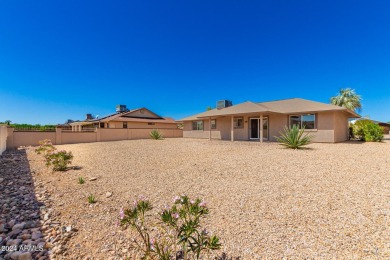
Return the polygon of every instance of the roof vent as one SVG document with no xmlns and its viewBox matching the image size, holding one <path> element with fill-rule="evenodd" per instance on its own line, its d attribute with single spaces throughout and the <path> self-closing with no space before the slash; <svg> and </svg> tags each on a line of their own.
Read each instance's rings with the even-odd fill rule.
<svg viewBox="0 0 390 260">
<path fill-rule="evenodd" d="M 86 114 L 86 120 L 90 120 L 93 119 L 92 114 Z"/>
<path fill-rule="evenodd" d="M 119 113 L 124 112 L 128 111 L 126 107 L 126 105 L 117 105 L 116 108 L 116 112 L 121 112 Z"/>
<path fill-rule="evenodd" d="M 221 109 L 232 106 L 232 104 L 233 106 L 232 101 L 228 100 L 219 100 L 221 101 L 217 101 L 217 109 Z"/>
</svg>

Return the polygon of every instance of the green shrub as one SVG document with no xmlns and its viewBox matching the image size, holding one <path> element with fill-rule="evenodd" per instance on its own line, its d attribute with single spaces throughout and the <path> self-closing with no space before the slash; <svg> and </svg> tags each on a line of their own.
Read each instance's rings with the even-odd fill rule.
<svg viewBox="0 0 390 260">
<path fill-rule="evenodd" d="M 163 136 L 158 129 L 153 129 L 150 133 L 150 137 L 155 140 L 159 140 L 163 139 Z"/>
<path fill-rule="evenodd" d="M 132 227 L 133 247 L 137 252 L 142 254 L 141 259 L 203 259 L 202 253 L 213 250 L 218 250 L 221 246 L 218 236 L 210 235 L 208 231 L 201 226 L 201 220 L 207 216 L 209 211 L 205 202 L 199 199 L 193 200 L 186 196 L 176 196 L 171 207 L 166 206 L 157 216 L 157 221 L 150 220 L 153 215 L 149 213 L 152 209 L 150 201 L 141 197 L 141 200 L 136 200 L 130 208 L 126 209 L 121 209 L 119 213 L 120 225 L 125 228 Z"/>
<path fill-rule="evenodd" d="M 57 151 L 56 149 L 52 144 L 51 140 L 47 139 L 39 141 L 40 146 L 34 151 L 38 154 L 43 154 L 44 157 L 46 161 L 46 165 L 47 167 L 52 166 L 54 171 L 64 171 L 68 169 L 68 165 L 71 164 L 73 157 L 72 153 L 64 151 L 65 150 Z"/>
<path fill-rule="evenodd" d="M 294 126 L 291 128 L 285 127 L 283 131 L 284 132 L 280 132 L 280 136 L 278 137 L 275 136 L 276 140 L 281 143 L 280 144 L 292 149 L 298 149 L 302 146 L 307 145 L 311 143 L 314 137 L 313 135 L 305 134 L 304 132 L 305 128 L 301 129 L 296 125 L 292 125 Z"/>
<path fill-rule="evenodd" d="M 45 157 L 47 167 L 52 166 L 54 171 L 64 171 L 68 169 L 68 165 L 71 164 L 73 157 L 72 153 L 62 150 L 60 151 L 55 151 L 51 153 L 48 153 Z"/>
<path fill-rule="evenodd" d="M 370 142 L 380 142 L 382 141 L 384 137 L 383 132 L 383 128 L 377 124 L 371 121 L 371 120 L 364 119 L 356 122 L 353 127 L 354 129 L 354 135 L 357 136 L 360 140 Z"/>
</svg>

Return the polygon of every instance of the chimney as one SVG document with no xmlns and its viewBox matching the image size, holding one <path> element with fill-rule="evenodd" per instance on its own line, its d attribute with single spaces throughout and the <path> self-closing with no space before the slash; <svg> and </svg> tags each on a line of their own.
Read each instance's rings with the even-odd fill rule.
<svg viewBox="0 0 390 260">
<path fill-rule="evenodd" d="M 93 119 L 92 114 L 86 114 L 86 120 L 92 120 Z"/>
</svg>

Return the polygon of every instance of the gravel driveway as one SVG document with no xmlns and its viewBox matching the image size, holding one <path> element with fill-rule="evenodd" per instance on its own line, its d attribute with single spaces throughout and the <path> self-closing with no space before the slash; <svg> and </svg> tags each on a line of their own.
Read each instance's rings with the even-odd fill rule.
<svg viewBox="0 0 390 260">
<path fill-rule="evenodd" d="M 28 156 L 31 168 L 38 173 L 37 178 L 44 183 L 53 200 L 53 211 L 58 212 L 61 223 L 75 227 L 79 232 L 69 240 L 62 257 L 104 259 L 122 257 L 129 254 L 126 247 L 126 232 L 120 231 L 115 225 L 120 207 L 131 201 L 138 195 L 146 195 L 157 209 L 170 202 L 175 195 L 184 194 L 205 199 L 210 209 L 210 215 L 206 222 L 208 228 L 221 237 L 223 245 L 222 251 L 233 257 L 239 256 L 243 259 L 276 258 L 390 258 L 390 140 L 383 143 L 366 143 L 354 142 L 334 144 L 311 144 L 307 150 L 287 150 L 275 143 L 234 142 L 182 139 L 167 139 L 162 141 L 142 140 L 66 145 L 62 145 L 57 148 L 73 151 L 75 165 L 81 168 L 59 173 L 48 173 L 41 158 L 28 149 Z M 90 206 L 86 200 L 89 193 L 95 194 L 98 203 Z M 77 183 L 78 176 L 82 176 L 87 180 L 82 186 Z M 95 181 L 88 181 L 91 177 L 97 177 Z M 106 197 L 107 191 L 113 195 Z"/>
</svg>

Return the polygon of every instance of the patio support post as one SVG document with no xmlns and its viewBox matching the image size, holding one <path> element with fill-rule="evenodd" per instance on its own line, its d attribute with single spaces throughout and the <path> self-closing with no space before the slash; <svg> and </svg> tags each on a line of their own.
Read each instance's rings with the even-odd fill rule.
<svg viewBox="0 0 390 260">
<path fill-rule="evenodd" d="M 259 121 L 260 127 L 259 125 L 260 133 L 260 141 L 262 144 L 263 140 L 263 116 L 264 115 L 260 114 L 260 123 Z"/>
<path fill-rule="evenodd" d="M 234 139 L 234 117 L 232 114 L 231 119 L 231 140 L 233 143 Z"/>
<path fill-rule="evenodd" d="M 211 117 L 209 117 L 209 140 L 211 140 Z"/>
</svg>

